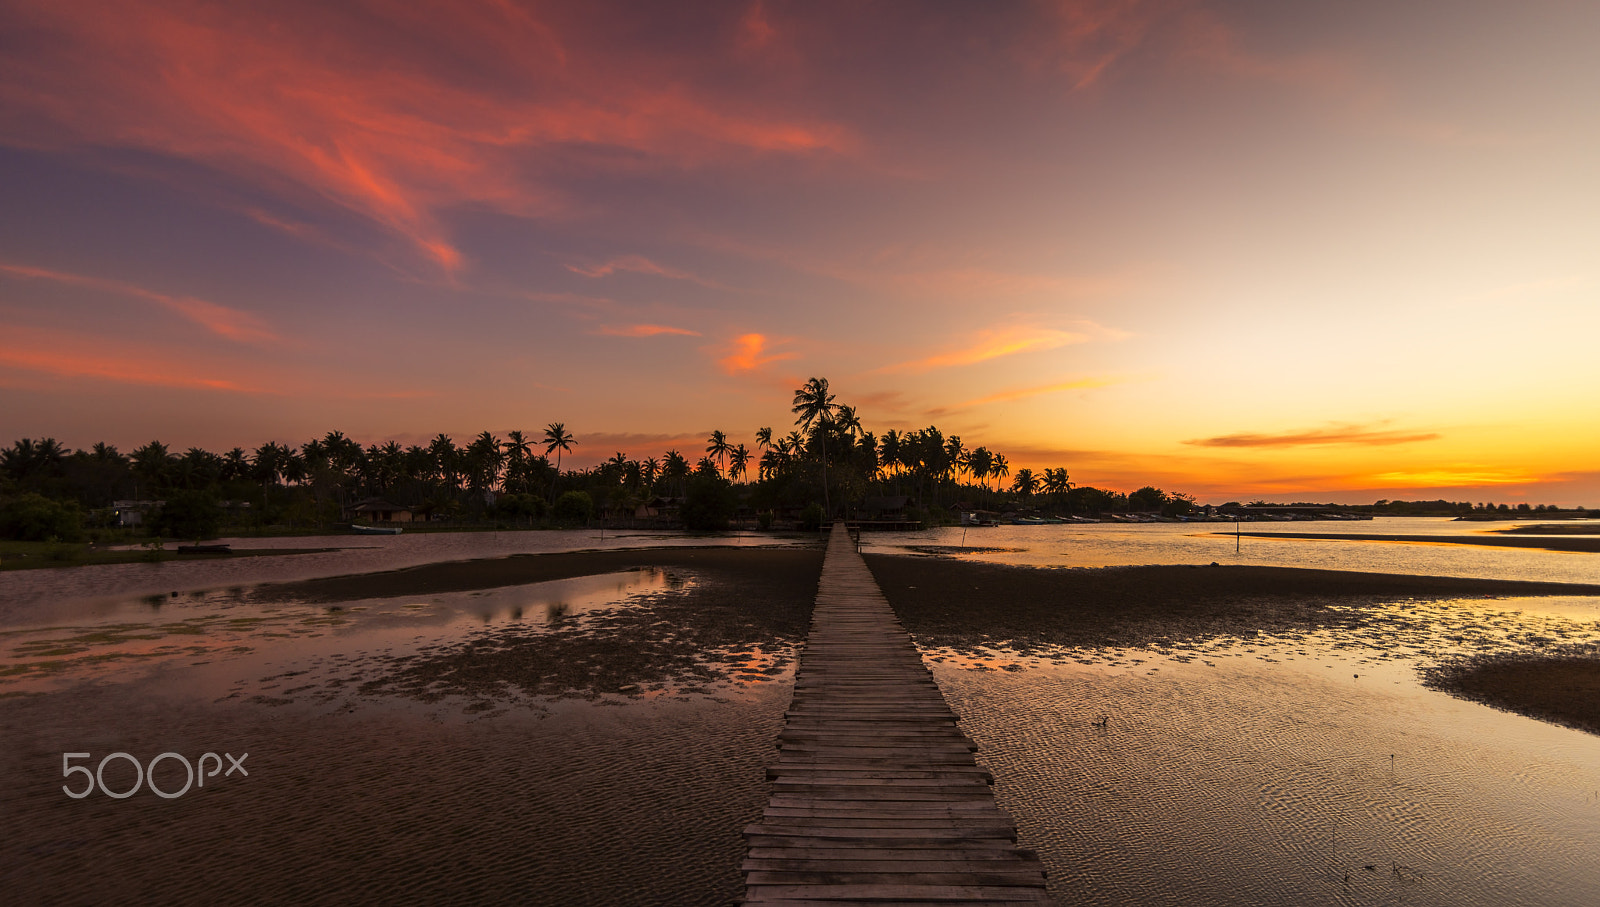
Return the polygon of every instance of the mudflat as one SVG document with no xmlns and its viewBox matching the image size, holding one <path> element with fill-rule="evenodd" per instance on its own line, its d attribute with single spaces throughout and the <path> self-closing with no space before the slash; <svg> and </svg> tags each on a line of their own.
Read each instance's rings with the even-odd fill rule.
<svg viewBox="0 0 1600 907">
<path fill-rule="evenodd" d="M 371 650 L 340 660 L 338 687 L 314 686 L 319 670 L 286 656 L 273 677 L 239 676 L 239 695 L 205 687 L 198 678 L 233 669 L 221 655 L 202 668 L 173 662 L 154 670 L 133 662 L 112 676 L 54 692 L 1 697 L 0 808 L 9 830 L 0 850 L 0 873 L 16 903 L 315 904 L 468 903 L 728 904 L 742 892 L 743 827 L 758 818 L 767 798 L 765 774 L 789 699 L 790 673 L 751 675 L 749 664 L 780 666 L 809 621 L 822 555 L 819 549 L 660 549 L 480 561 L 260 589 L 263 599 L 334 602 L 441 589 L 477 588 L 661 566 L 687 580 L 617 608 L 575 614 L 551 622 L 499 623 L 402 658 Z M 91 769 L 112 752 L 127 752 L 147 766 L 156 755 L 246 754 L 247 776 L 217 777 L 170 800 L 142 789 L 127 799 L 67 796 L 83 777 L 63 777 L 63 753 L 88 753 Z M 122 791 L 135 784 L 131 763 L 109 762 L 105 784 Z M 159 766 L 159 784 L 169 792 L 184 787 L 182 764 L 170 758 Z"/>
</svg>

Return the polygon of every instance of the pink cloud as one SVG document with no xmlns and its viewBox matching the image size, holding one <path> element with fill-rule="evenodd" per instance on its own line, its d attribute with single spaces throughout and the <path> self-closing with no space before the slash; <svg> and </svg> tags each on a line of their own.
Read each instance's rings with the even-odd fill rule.
<svg viewBox="0 0 1600 907">
<path fill-rule="evenodd" d="M 264 321 L 252 314 L 193 297 L 171 296 L 121 282 L 21 265 L 0 264 L 0 273 L 16 278 L 46 280 L 119 295 L 131 296 L 153 302 L 217 335 L 233 341 L 259 344 L 281 341 L 280 337 L 270 329 Z"/>
<path fill-rule="evenodd" d="M 448 272 L 466 263 L 442 216 L 448 208 L 474 206 L 525 216 L 559 215 L 569 204 L 559 181 L 546 175 L 561 150 L 611 149 L 620 166 L 704 167 L 754 155 L 854 154 L 858 143 L 850 130 L 838 124 L 727 101 L 676 76 L 684 61 L 620 53 L 601 41 L 574 47 L 541 15 L 507 4 L 462 5 L 376 1 L 358 13 L 330 5 L 198 6 L 176 1 L 133 4 L 39 4 L 11 16 L 39 38 L 11 49 L 0 62 L 0 98 L 10 143 L 52 148 L 92 145 L 137 148 L 205 163 L 262 183 L 287 184 L 381 225 Z"/>
<path fill-rule="evenodd" d="M 596 333 L 607 336 L 630 337 L 647 337 L 663 335 L 701 336 L 700 332 L 682 328 L 652 324 L 632 324 L 628 325 L 603 325 L 597 329 Z"/>
</svg>

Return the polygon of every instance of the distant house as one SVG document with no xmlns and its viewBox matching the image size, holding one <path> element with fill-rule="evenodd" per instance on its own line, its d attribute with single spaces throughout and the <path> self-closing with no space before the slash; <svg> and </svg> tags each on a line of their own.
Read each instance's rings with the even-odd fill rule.
<svg viewBox="0 0 1600 907">
<path fill-rule="evenodd" d="M 870 496 L 865 499 L 861 509 L 863 514 L 873 519 L 903 519 L 908 502 L 910 497 L 903 495 L 894 495 L 890 496 Z"/>
<path fill-rule="evenodd" d="M 679 497 L 664 496 L 657 496 L 638 505 L 634 512 L 635 519 L 646 519 L 658 521 L 672 521 L 677 520 L 683 499 Z"/>
<path fill-rule="evenodd" d="M 119 500 L 112 503 L 112 517 L 114 525 L 118 527 L 130 527 L 144 525 L 146 517 L 149 513 L 160 508 L 166 502 L 162 501 L 136 500 Z"/>
<path fill-rule="evenodd" d="M 413 522 L 414 512 L 412 508 L 394 504 L 378 499 L 368 499 L 353 507 L 350 512 L 353 519 L 363 519 L 375 522 L 393 522 L 404 523 Z"/>
</svg>

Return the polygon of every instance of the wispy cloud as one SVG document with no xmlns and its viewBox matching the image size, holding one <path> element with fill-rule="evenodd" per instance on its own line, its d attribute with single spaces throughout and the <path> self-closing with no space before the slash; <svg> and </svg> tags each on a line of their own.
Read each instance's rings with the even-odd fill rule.
<svg viewBox="0 0 1600 907">
<path fill-rule="evenodd" d="M 1187 445 L 1227 448 L 1273 448 L 1334 445 L 1386 446 L 1437 440 L 1441 435 L 1435 432 L 1384 430 L 1362 425 L 1336 424 L 1326 428 L 1305 430 L 1273 434 L 1243 433 L 1183 441 Z"/>
<path fill-rule="evenodd" d="M 653 324 L 631 324 L 627 325 L 603 325 L 596 329 L 595 333 L 608 336 L 629 337 L 648 337 L 662 335 L 677 335 L 697 337 L 702 336 L 700 332 L 684 328 Z"/>
<path fill-rule="evenodd" d="M 439 391 L 378 384 L 374 389 L 344 375 L 336 379 L 318 369 L 308 371 L 240 357 L 196 356 L 190 349 L 156 346 L 72 331 L 43 330 L 21 325 L 0 323 L 0 368 L 58 379 L 78 379 L 128 385 L 209 391 L 250 396 L 292 398 L 333 398 L 351 400 L 413 400 L 439 398 Z"/>
<path fill-rule="evenodd" d="M 723 371 L 731 376 L 756 371 L 771 363 L 797 358 L 798 354 L 793 352 L 775 353 L 769 352 L 772 341 L 765 335 L 758 333 L 747 333 L 732 340 L 724 350 L 718 361 Z"/>
<path fill-rule="evenodd" d="M 722 284 L 687 271 L 663 265 L 639 255 L 630 255 L 615 258 L 598 265 L 587 266 L 570 264 L 566 266 L 570 271 L 592 278 L 601 278 L 620 272 L 629 272 L 659 276 L 671 279 L 688 281 L 711 288 L 726 288 Z"/>
<path fill-rule="evenodd" d="M 152 302 L 217 335 L 233 341 L 258 344 L 275 342 L 281 339 L 263 320 L 252 314 L 193 297 L 167 295 L 130 284 L 99 278 L 15 264 L 0 264 L 0 272 L 12 278 L 45 280 L 118 295 L 129 296 Z"/>
<path fill-rule="evenodd" d="M 105 344 L 88 348 L 77 345 L 77 339 L 7 326 L 0 334 L 0 366 L 59 377 L 96 379 L 128 384 L 255 394 L 272 392 L 240 380 L 224 371 L 166 358 L 136 355 L 110 348 Z"/>
<path fill-rule="evenodd" d="M 1104 377 L 1090 377 L 1067 381 L 1003 391 L 946 406 L 938 407 L 927 411 L 927 416 L 936 418 L 952 413 L 994 403 L 1010 402 L 1041 395 L 1071 390 L 1091 389 L 1108 386 L 1119 383 L 1119 379 Z"/>
<path fill-rule="evenodd" d="M 656 166 L 697 168 L 760 155 L 853 154 L 859 143 L 850 129 L 837 123 L 732 101 L 700 83 L 694 59 L 596 39 L 580 25 L 569 35 L 549 23 L 559 16 L 506 3 L 455 5 L 375 0 L 358 10 L 323 4 L 194 8 L 186 4 L 37 5 L 11 13 L 35 39 L 13 48 L 0 61 L 0 96 L 11 110 L 12 139 L 37 147 L 130 147 L 203 163 L 274 188 L 289 185 L 382 226 L 446 271 L 461 268 L 465 259 L 446 223 L 445 210 L 471 206 L 524 216 L 555 216 L 571 208 L 564 182 L 553 175 L 582 150 L 590 166 L 635 169 Z"/>
<path fill-rule="evenodd" d="M 1047 328 L 1016 328 L 1004 330 L 980 332 L 978 341 L 970 345 L 920 358 L 883 367 L 874 371 L 881 374 L 920 373 L 941 368 L 968 365 L 1003 357 L 1058 348 L 1066 345 L 1087 342 L 1090 338 L 1087 334 Z"/>
</svg>

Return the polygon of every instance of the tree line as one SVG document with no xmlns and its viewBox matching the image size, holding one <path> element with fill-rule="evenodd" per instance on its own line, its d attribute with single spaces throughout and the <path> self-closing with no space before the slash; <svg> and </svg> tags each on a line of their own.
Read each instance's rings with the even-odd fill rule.
<svg viewBox="0 0 1600 907">
<path fill-rule="evenodd" d="M 667 449 L 659 457 L 631 458 L 621 451 L 591 468 L 563 469 L 563 459 L 578 441 L 562 422 L 551 422 L 541 433 L 484 431 L 462 444 L 442 433 L 424 445 L 403 446 L 395 441 L 363 445 L 336 430 L 296 445 L 275 442 L 217 453 L 195 447 L 179 452 L 156 440 L 125 454 L 107 443 L 70 451 L 53 439 L 19 439 L 0 452 L 0 510 L 10 513 L 24 501 L 35 511 L 56 507 L 56 524 L 104 525 L 107 511 L 118 500 L 207 500 L 226 510 L 229 522 L 249 526 L 321 527 L 347 519 L 353 504 L 379 498 L 425 518 L 464 521 L 548 522 L 631 515 L 641 505 L 665 499 L 692 525 L 717 526 L 740 508 L 767 515 L 803 513 L 807 521 L 905 505 L 918 517 L 938 521 L 956 506 L 996 510 L 1026 508 L 1093 514 L 1109 511 L 1187 508 L 1192 500 L 1148 486 L 1128 495 L 1074 484 L 1065 468 L 1012 470 L 1005 455 L 945 434 L 936 426 L 877 434 L 865 427 L 856 408 L 837 400 L 825 378 L 812 378 L 793 394 L 790 430 L 756 429 L 753 448 L 733 441 L 720 428 L 709 435 L 703 453 Z"/>
</svg>

